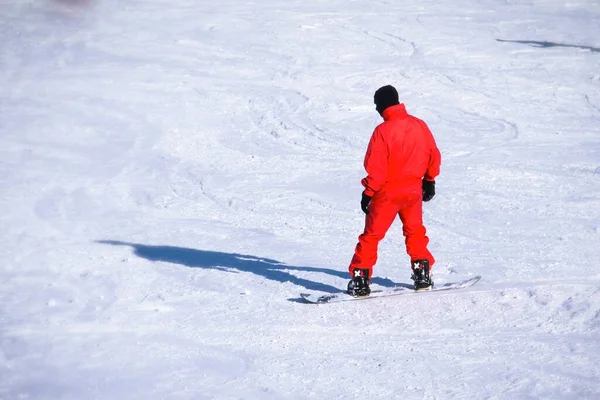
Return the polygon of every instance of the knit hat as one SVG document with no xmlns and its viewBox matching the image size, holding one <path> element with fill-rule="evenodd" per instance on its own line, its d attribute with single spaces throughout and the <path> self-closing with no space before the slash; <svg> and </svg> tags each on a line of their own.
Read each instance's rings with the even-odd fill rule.
<svg viewBox="0 0 600 400">
<path fill-rule="evenodd" d="M 375 92 L 374 97 L 374 102 L 376 106 L 376 110 L 381 114 L 382 114 L 384 110 L 391 106 L 399 104 L 399 98 L 397 90 L 391 85 L 387 85 L 380 88 Z"/>
</svg>

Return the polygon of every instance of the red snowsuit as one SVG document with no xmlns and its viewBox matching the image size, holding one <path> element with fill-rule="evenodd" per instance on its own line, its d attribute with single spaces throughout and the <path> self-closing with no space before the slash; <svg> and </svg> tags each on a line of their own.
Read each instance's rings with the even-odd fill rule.
<svg viewBox="0 0 600 400">
<path fill-rule="evenodd" d="M 435 261 L 427 247 L 429 241 L 422 219 L 422 179 L 433 181 L 438 175 L 441 162 L 441 156 L 431 132 L 423 121 L 407 113 L 404 104 L 399 104 L 386 108 L 383 112 L 384 122 L 377 126 L 371 137 L 365 157 L 364 166 L 368 175 L 361 182 L 365 189 L 365 194 L 372 197 L 367 214 L 364 233 L 360 235 L 349 269 L 352 277 L 354 268 L 369 269 L 369 280 L 376 262 L 378 245 L 398 214 L 403 224 L 403 233 L 405 237 L 406 249 L 412 261 L 427 259 L 432 267 Z"/>
</svg>

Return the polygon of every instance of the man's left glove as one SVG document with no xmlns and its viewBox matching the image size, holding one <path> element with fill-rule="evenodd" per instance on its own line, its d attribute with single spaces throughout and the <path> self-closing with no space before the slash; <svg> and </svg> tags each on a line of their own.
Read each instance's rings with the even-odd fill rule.
<svg viewBox="0 0 600 400">
<path fill-rule="evenodd" d="M 368 207 L 371 201 L 372 197 L 365 194 L 365 192 L 363 192 L 362 195 L 361 203 L 361 207 L 362 211 L 366 214 L 370 214 L 369 213 Z"/>
<path fill-rule="evenodd" d="M 435 181 L 428 181 L 424 179 L 423 178 L 422 185 L 422 193 L 423 201 L 426 202 L 430 201 L 435 195 Z"/>
</svg>

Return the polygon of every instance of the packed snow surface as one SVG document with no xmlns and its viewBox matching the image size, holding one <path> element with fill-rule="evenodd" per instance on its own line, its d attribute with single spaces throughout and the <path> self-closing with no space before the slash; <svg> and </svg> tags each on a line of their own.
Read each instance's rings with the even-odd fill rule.
<svg viewBox="0 0 600 400">
<path fill-rule="evenodd" d="M 596 0 L 458 1 L 274 0 L 254 1 L 124 0 L 0 0 L 0 399 L 291 399 L 600 399 L 600 4 Z M 303 304 L 299 293 L 333 293 L 346 287 L 348 264 L 365 219 L 359 207 L 364 153 L 373 128 L 381 121 L 373 106 L 373 91 L 387 83 L 396 86 L 409 112 L 427 121 L 444 156 L 435 199 L 425 205 L 424 217 L 436 259 L 435 282 L 442 284 L 481 275 L 483 280 L 469 289 L 321 305 Z M 409 283 L 410 272 L 399 220 L 381 243 L 373 287 L 391 287 Z"/>
</svg>

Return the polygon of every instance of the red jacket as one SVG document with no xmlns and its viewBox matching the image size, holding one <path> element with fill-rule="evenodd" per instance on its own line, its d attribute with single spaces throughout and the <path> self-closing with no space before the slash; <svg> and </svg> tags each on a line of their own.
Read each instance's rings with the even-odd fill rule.
<svg viewBox="0 0 600 400">
<path fill-rule="evenodd" d="M 365 157 L 364 166 L 368 175 L 361 181 L 367 195 L 372 196 L 382 188 L 405 192 L 421 191 L 422 179 L 432 181 L 438 176 L 441 162 L 441 155 L 430 130 L 422 120 L 408 114 L 403 103 L 386 108 L 383 113 L 384 122 L 377 126 L 371 137 Z"/>
</svg>

